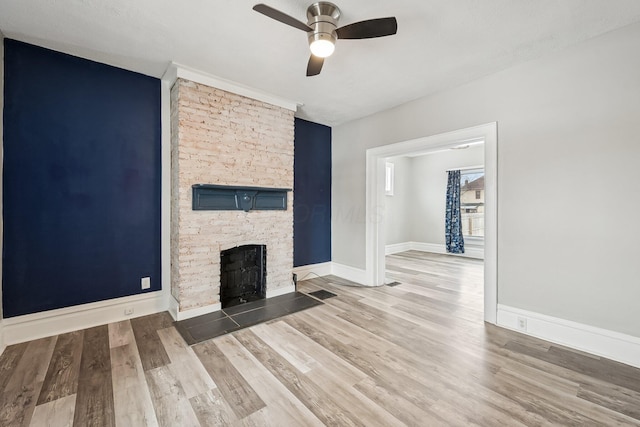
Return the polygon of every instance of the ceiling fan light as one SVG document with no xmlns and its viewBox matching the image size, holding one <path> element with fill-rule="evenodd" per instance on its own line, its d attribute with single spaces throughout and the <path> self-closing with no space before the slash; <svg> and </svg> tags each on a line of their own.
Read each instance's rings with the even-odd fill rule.
<svg viewBox="0 0 640 427">
<path fill-rule="evenodd" d="M 333 42 L 329 40 L 325 39 L 319 39 L 313 41 L 310 46 L 311 53 L 315 56 L 323 58 L 330 56 L 335 50 L 335 46 Z"/>
</svg>

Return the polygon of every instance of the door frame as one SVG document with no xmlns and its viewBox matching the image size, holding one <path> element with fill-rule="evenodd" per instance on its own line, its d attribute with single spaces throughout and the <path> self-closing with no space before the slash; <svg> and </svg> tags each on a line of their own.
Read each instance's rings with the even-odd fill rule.
<svg viewBox="0 0 640 427">
<path fill-rule="evenodd" d="M 484 321 L 495 324 L 497 320 L 497 187 L 498 180 L 497 165 L 497 122 L 486 124 L 368 149 L 366 155 L 366 284 L 373 286 L 382 286 L 385 281 L 385 229 L 384 225 L 385 191 L 385 159 L 389 157 L 445 150 L 466 143 L 484 141 L 485 191 L 485 230 L 484 253 Z"/>
</svg>

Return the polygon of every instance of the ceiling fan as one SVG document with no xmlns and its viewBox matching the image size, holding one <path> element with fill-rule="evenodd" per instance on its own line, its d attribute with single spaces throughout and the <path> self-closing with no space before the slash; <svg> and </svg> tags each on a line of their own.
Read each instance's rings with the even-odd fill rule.
<svg viewBox="0 0 640 427">
<path fill-rule="evenodd" d="M 284 13 L 264 4 L 254 5 L 253 10 L 278 21 L 308 33 L 308 38 L 311 54 L 307 67 L 307 76 L 319 75 L 325 59 L 333 53 L 337 39 L 361 39 L 381 37 L 396 34 L 397 30 L 397 22 L 395 17 L 373 19 L 357 22 L 338 28 L 337 24 L 340 17 L 340 9 L 331 2 L 320 1 L 311 5 L 307 8 L 307 24 L 300 21 Z"/>
</svg>

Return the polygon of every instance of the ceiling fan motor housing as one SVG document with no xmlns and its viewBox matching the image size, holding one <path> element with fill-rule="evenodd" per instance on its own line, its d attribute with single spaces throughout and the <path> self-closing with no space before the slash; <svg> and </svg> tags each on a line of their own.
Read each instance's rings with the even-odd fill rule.
<svg viewBox="0 0 640 427">
<path fill-rule="evenodd" d="M 314 76 L 319 74 L 323 66 L 324 60 L 334 52 L 337 39 L 364 39 L 382 37 L 397 34 L 397 21 L 395 17 L 372 19 L 356 22 L 338 28 L 337 24 L 341 14 L 340 10 L 335 4 L 324 1 L 314 3 L 307 8 L 307 24 L 265 4 L 256 4 L 252 9 L 270 18 L 305 32 L 308 36 L 309 47 L 311 52 L 307 66 L 307 76 Z"/>
<path fill-rule="evenodd" d="M 308 25 L 314 30 L 309 33 L 308 40 L 310 44 L 318 40 L 327 40 L 334 44 L 337 39 L 336 29 L 338 20 L 340 16 L 340 11 L 338 7 L 332 3 L 328 2 L 317 2 L 308 7 L 307 11 Z"/>
</svg>

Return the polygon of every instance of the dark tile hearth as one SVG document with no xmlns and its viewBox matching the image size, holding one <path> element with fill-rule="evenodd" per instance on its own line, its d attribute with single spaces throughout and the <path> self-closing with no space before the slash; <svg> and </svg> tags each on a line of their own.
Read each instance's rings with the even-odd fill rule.
<svg viewBox="0 0 640 427">
<path fill-rule="evenodd" d="M 331 292 L 324 290 L 316 290 L 318 291 L 310 292 L 309 295 L 321 300 L 324 300 L 333 297 L 337 296 L 337 295 Z"/>
<path fill-rule="evenodd" d="M 320 301 L 300 292 L 294 292 L 277 297 L 250 302 L 226 308 L 219 311 L 181 321 L 175 322 L 175 326 L 187 343 L 191 345 L 260 323 L 275 319 L 282 316 L 293 313 L 315 306 L 324 304 Z M 326 292 L 332 296 L 336 295 Z"/>
</svg>

